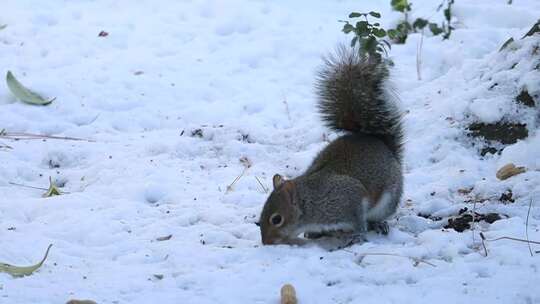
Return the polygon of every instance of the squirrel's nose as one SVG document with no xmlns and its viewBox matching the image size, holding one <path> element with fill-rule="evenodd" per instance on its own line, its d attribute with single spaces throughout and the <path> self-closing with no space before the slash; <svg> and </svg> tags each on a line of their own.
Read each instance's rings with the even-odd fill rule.
<svg viewBox="0 0 540 304">
<path fill-rule="evenodd" d="M 262 239 L 263 246 L 264 245 L 271 245 L 276 243 L 275 239 L 271 237 L 265 236 L 263 234 Z"/>
</svg>

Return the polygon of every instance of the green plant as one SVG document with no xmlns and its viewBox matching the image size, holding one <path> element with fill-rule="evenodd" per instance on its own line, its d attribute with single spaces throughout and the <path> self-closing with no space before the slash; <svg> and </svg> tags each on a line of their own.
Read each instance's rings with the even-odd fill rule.
<svg viewBox="0 0 540 304">
<path fill-rule="evenodd" d="M 354 35 L 351 41 L 351 47 L 355 47 L 358 42 L 359 45 L 358 50 L 360 54 L 379 61 L 382 60 L 382 56 L 388 54 L 387 50 L 391 47 L 389 42 L 383 39 L 387 34 L 386 30 L 380 27 L 380 23 L 376 22 L 370 23 L 368 16 L 379 19 L 382 14 L 372 11 L 368 13 L 362 13 L 354 12 L 350 13 L 348 17 L 352 19 L 357 18 L 363 18 L 364 20 L 357 21 L 354 25 L 347 21 L 340 21 L 345 23 L 342 30 L 345 34 L 353 33 Z"/>
<path fill-rule="evenodd" d="M 407 14 L 407 12 L 411 11 L 412 2 L 411 4 L 406 0 L 391 0 L 391 5 L 394 10 Z"/>
<path fill-rule="evenodd" d="M 454 28 L 450 25 L 452 14 L 452 5 L 454 4 L 454 0 L 446 0 L 439 6 L 438 11 L 444 6 L 445 1 L 446 3 L 446 7 L 443 11 L 443 12 L 445 19 L 442 24 L 443 35 L 443 39 L 447 39 L 450 37 L 451 33 Z"/>
<path fill-rule="evenodd" d="M 390 39 L 397 43 L 401 44 L 405 43 L 409 33 L 414 30 L 409 22 L 408 17 L 408 13 L 411 11 L 412 3 L 410 3 L 406 0 L 391 0 L 391 5 L 393 10 L 404 13 L 404 20 L 398 23 L 395 29 L 388 30 L 388 35 Z"/>
<path fill-rule="evenodd" d="M 406 0 L 391 0 L 391 5 L 393 10 L 404 13 L 404 19 L 398 23 L 395 29 L 388 30 L 388 37 L 396 43 L 405 43 L 408 36 L 411 32 L 415 32 L 422 31 L 427 26 L 434 36 L 443 34 L 443 39 L 447 39 L 450 37 L 451 33 L 454 28 L 451 26 L 452 6 L 454 4 L 454 0 L 445 0 L 438 6 L 437 11 L 439 11 L 444 7 L 443 12 L 445 19 L 440 27 L 437 23 L 430 22 L 426 19 L 418 18 L 411 24 L 409 21 L 409 13 L 412 7 L 412 3 L 410 3 Z"/>
</svg>

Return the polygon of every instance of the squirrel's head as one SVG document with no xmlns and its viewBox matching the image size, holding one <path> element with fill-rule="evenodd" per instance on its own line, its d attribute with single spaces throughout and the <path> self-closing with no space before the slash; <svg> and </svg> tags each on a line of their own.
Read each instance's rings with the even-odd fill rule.
<svg viewBox="0 0 540 304">
<path fill-rule="evenodd" d="M 262 243 L 266 245 L 274 244 L 287 243 L 289 238 L 294 237 L 293 233 L 295 232 L 299 214 L 298 209 L 296 187 L 293 181 L 285 181 L 281 175 L 277 174 L 273 176 L 273 183 L 274 189 L 265 203 L 259 222 L 261 231 Z"/>
</svg>

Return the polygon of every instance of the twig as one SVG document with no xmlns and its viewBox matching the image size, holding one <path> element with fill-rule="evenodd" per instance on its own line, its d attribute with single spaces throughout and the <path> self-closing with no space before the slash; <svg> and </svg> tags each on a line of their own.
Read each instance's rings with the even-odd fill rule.
<svg viewBox="0 0 540 304">
<path fill-rule="evenodd" d="M 529 252 L 530 250 L 531 257 L 533 256 L 533 252 L 531 248 L 530 242 L 528 234 L 528 225 L 529 217 L 532 205 L 532 199 L 531 197 L 528 210 L 526 220 L 526 238 L 528 246 Z"/>
<path fill-rule="evenodd" d="M 422 80 L 421 73 L 421 63 L 422 65 L 421 53 L 423 44 L 424 30 L 422 28 L 420 41 L 417 48 L 416 64 L 417 72 L 417 77 L 419 81 Z"/>
<path fill-rule="evenodd" d="M 358 253 L 345 249 L 341 249 L 347 252 L 348 252 L 360 257 L 361 259 L 366 256 L 389 256 L 405 258 L 412 260 L 416 265 L 422 263 L 432 266 L 432 267 L 436 267 L 436 265 L 419 258 L 408 256 L 396 254 L 388 253 Z"/>
<path fill-rule="evenodd" d="M 500 238 L 490 239 L 485 239 L 485 241 L 492 242 L 492 241 L 496 241 L 505 239 L 522 242 L 529 243 L 537 244 L 540 245 L 540 242 L 536 241 L 533 241 L 516 238 L 510 237 L 498 237 Z"/>
<path fill-rule="evenodd" d="M 22 140 L 41 139 L 45 139 L 68 140 L 79 141 L 96 142 L 93 140 L 81 138 L 57 136 L 37 134 L 17 132 L 12 133 L 8 132 L 7 131 L 6 133 L 4 129 L 0 132 L 0 138 L 10 139 L 15 140 Z"/>
<path fill-rule="evenodd" d="M 475 235 L 474 231 L 475 227 L 475 217 L 476 211 L 475 213 L 476 207 L 476 199 L 473 203 L 472 218 L 471 230 L 472 234 L 473 247 L 474 247 L 475 241 Z"/>
<path fill-rule="evenodd" d="M 292 119 L 290 113 L 288 103 L 286 97 L 284 97 L 283 100 L 283 102 L 285 106 L 285 108 L 289 122 L 292 123 Z"/>
<path fill-rule="evenodd" d="M 0 148 L 8 149 L 12 149 L 14 148 L 10 146 L 2 143 L 0 143 Z"/>
<path fill-rule="evenodd" d="M 485 237 L 484 237 L 483 233 L 480 233 L 481 239 L 481 243 L 483 247 L 485 255 L 486 258 L 488 256 L 488 252 L 484 242 L 485 241 Z"/>
<path fill-rule="evenodd" d="M 21 184 L 16 183 L 12 182 L 7 182 L 12 185 L 17 186 L 33 189 L 47 191 L 49 190 L 49 188 L 45 188 L 32 186 Z M 63 191 L 61 192 L 65 194 L 70 194 L 69 192 Z"/>
<path fill-rule="evenodd" d="M 480 235 L 482 239 L 482 243 L 486 252 L 486 257 L 487 255 L 487 249 L 485 249 L 485 246 L 484 241 L 490 242 L 497 241 L 505 239 L 515 241 L 528 243 L 530 247 L 530 245 L 531 243 L 540 245 L 540 242 L 527 240 L 511 237 L 501 237 L 493 239 L 486 239 L 482 232 Z"/>
<path fill-rule="evenodd" d="M 265 193 L 269 193 L 267 192 L 269 191 L 267 187 L 264 186 L 264 185 L 256 175 L 255 178 L 259 184 L 262 188 Z"/>
<path fill-rule="evenodd" d="M 20 184 L 12 182 L 9 182 L 9 184 L 22 187 L 34 189 L 47 191 L 49 189 L 47 188 L 37 187 L 25 185 L 24 184 Z"/>
<path fill-rule="evenodd" d="M 230 185 L 227 186 L 226 193 L 230 192 L 231 190 L 232 192 L 232 188 L 237 181 L 241 179 L 240 178 L 244 175 L 248 168 L 249 167 L 244 167 L 244 168 L 240 175 L 237 176 Z"/>
</svg>

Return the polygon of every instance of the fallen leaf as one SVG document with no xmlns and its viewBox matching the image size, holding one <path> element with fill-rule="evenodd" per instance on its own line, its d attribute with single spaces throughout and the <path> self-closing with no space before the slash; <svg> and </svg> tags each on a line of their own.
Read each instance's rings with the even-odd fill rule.
<svg viewBox="0 0 540 304">
<path fill-rule="evenodd" d="M 5 272 L 13 276 L 14 277 L 21 277 L 25 276 L 30 275 L 35 271 L 41 267 L 47 258 L 49 251 L 52 246 L 52 244 L 50 244 L 47 249 L 45 254 L 42 260 L 38 263 L 34 265 L 30 266 L 15 266 L 8 264 L 4 263 L 0 263 L 0 272 Z"/>
<path fill-rule="evenodd" d="M 510 163 L 502 167 L 497 171 L 496 176 L 499 180 L 504 180 L 516 175 L 523 173 L 527 170 L 526 169 L 525 167 L 517 167 L 512 163 Z"/>
<path fill-rule="evenodd" d="M 42 195 L 44 197 L 49 197 L 53 196 L 60 195 L 62 194 L 58 188 L 58 186 L 53 182 L 51 177 L 49 177 L 49 180 L 50 184 L 48 189 L 47 192 Z"/>
<path fill-rule="evenodd" d="M 9 70 L 6 76 L 6 81 L 7 85 L 12 93 L 20 100 L 26 103 L 36 105 L 47 105 L 51 103 L 55 98 L 48 100 L 34 92 L 28 89 L 21 84 L 14 76 Z"/>
<path fill-rule="evenodd" d="M 172 238 L 172 234 L 165 236 L 156 238 L 156 241 L 166 241 L 171 239 Z"/>
<path fill-rule="evenodd" d="M 90 300 L 79 300 L 73 299 L 69 301 L 65 304 L 98 304 L 94 301 Z"/>
</svg>

